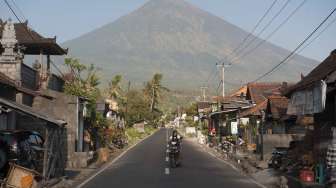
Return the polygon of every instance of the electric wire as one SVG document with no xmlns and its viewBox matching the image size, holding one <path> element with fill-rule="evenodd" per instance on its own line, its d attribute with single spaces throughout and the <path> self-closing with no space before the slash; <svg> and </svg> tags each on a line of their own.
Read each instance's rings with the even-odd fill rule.
<svg viewBox="0 0 336 188">
<path fill-rule="evenodd" d="M 24 24 L 22 22 L 12 7 L 8 2 L 7 0 L 3 0 L 12 13 L 21 24 Z M 27 28 L 28 27 L 24 27 L 26 32 L 27 32 L 32 39 L 32 40 L 36 40 L 35 39 L 32 34 Z"/>
<path fill-rule="evenodd" d="M 27 20 L 22 11 L 16 3 L 15 0 L 11 0 L 12 3 L 16 9 L 17 11 L 18 9 L 18 12 L 22 15 L 20 16 L 24 19 L 22 20 Z"/>
<path fill-rule="evenodd" d="M 287 56 L 279 63 L 271 69 L 253 81 L 254 82 L 256 82 L 260 80 L 268 75 L 272 73 L 283 64 L 294 54 L 312 37 L 323 25 L 334 13 L 335 13 L 336 9 L 335 7 L 328 16 L 312 31 L 297 47 Z"/>
<path fill-rule="evenodd" d="M 12 7 L 7 0 L 3 0 L 12 13 L 16 18 L 19 22 L 20 24 L 24 24 L 22 22 Z M 53 61 L 50 61 L 51 63 L 58 72 L 64 77 L 64 74 L 62 72 Z M 36 40 L 30 31 L 29 31 L 27 27 L 23 27 L 25 30 L 29 35 L 32 39 L 33 41 L 37 41 Z M 14 0 L 12 2 L 14 3 L 14 7 L 15 5 L 19 11 L 21 9 L 15 4 Z M 25 17 L 24 15 L 21 10 L 21 13 L 25 19 Z"/>
<path fill-rule="evenodd" d="M 274 6 L 276 4 L 277 0 L 274 0 L 273 2 L 263 15 L 258 21 L 251 31 L 252 32 L 249 32 L 243 40 L 238 45 L 234 50 L 230 52 L 227 56 L 228 57 L 235 53 L 247 40 L 248 39 L 250 38 L 259 26 L 269 13 Z"/>
<path fill-rule="evenodd" d="M 330 28 L 330 26 L 334 24 L 336 21 L 336 16 L 332 21 L 328 23 L 324 29 L 322 30 L 311 40 L 299 50 L 298 49 L 297 53 L 292 56 L 288 61 L 288 62 L 292 60 L 296 56 L 308 47 L 323 34 L 326 30 Z"/>
<path fill-rule="evenodd" d="M 256 39 L 260 38 L 260 37 L 268 28 L 274 21 L 285 9 L 287 7 L 291 0 L 287 0 L 285 3 L 280 9 L 271 19 L 263 28 L 263 29 L 258 32 L 257 35 L 253 36 L 253 38 L 236 53 L 236 57 L 240 55 L 241 51 L 242 52 L 252 44 Z"/>
<path fill-rule="evenodd" d="M 236 59 L 231 60 L 231 64 L 232 63 L 249 55 L 261 46 L 266 42 L 277 32 L 295 15 L 298 11 L 299 9 L 303 7 L 303 6 L 307 1 L 308 0 L 303 0 L 286 18 L 286 19 L 281 22 L 269 35 L 260 41 L 258 42 L 256 46 L 249 50 L 244 53 L 241 54 L 235 58 Z"/>
</svg>

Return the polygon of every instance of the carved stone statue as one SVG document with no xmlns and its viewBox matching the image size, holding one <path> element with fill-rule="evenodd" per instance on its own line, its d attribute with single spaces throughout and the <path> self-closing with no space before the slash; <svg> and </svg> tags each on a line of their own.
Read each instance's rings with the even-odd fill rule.
<svg viewBox="0 0 336 188">
<path fill-rule="evenodd" d="M 9 19 L 5 25 L 3 29 L 2 37 L 0 41 L 1 44 L 4 49 L 3 53 L 2 54 L 2 58 L 4 58 L 7 60 L 15 60 L 17 55 L 18 55 L 14 50 L 18 41 L 16 39 L 16 35 L 14 25 Z"/>
</svg>

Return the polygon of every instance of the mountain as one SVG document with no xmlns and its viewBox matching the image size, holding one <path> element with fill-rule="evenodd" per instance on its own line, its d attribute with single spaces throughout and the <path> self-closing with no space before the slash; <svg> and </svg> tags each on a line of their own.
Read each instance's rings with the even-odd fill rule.
<svg viewBox="0 0 336 188">
<path fill-rule="evenodd" d="M 70 48 L 70 55 L 78 58 L 85 63 L 94 63 L 102 69 L 106 81 L 116 74 L 121 74 L 139 86 L 157 72 L 163 73 L 165 82 L 170 88 L 196 90 L 207 80 L 216 63 L 221 61 L 225 57 L 238 45 L 247 34 L 244 30 L 220 18 L 198 8 L 183 0 L 150 0 L 141 7 L 127 15 L 122 17 L 115 21 L 75 39 L 66 42 L 62 45 Z M 272 67 L 291 52 L 270 43 L 265 44 L 249 56 L 236 63 L 225 71 L 227 81 L 235 83 L 252 80 Z M 268 81 L 297 81 L 300 77 L 300 73 L 306 73 L 318 62 L 298 55 L 294 59 L 268 78 Z M 212 86 L 217 85 L 218 81 L 212 83 Z"/>
</svg>

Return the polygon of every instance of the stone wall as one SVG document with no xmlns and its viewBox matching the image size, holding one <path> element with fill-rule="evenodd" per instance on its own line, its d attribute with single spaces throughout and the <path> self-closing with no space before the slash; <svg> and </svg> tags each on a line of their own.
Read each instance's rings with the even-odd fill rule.
<svg viewBox="0 0 336 188">
<path fill-rule="evenodd" d="M 13 80 L 20 81 L 21 81 L 21 75 L 20 77 L 21 69 L 21 65 L 18 61 L 18 63 L 12 63 L 4 62 L 0 61 L 0 72 L 1 72 L 6 75 Z"/>
</svg>

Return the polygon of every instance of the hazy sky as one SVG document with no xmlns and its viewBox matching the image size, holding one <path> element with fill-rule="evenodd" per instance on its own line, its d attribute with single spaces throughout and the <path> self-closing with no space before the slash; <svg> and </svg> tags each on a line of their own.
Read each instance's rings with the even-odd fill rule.
<svg viewBox="0 0 336 188">
<path fill-rule="evenodd" d="M 15 4 L 21 9 L 22 13 L 18 10 L 19 15 L 24 15 L 34 29 L 46 36 L 50 37 L 57 35 L 59 43 L 67 40 L 72 39 L 101 26 L 117 19 L 122 16 L 127 14 L 144 4 L 147 0 L 61 0 L 8 0 L 11 4 L 15 1 Z M 292 50 L 324 19 L 336 6 L 336 0 L 307 0 L 306 4 L 302 7 L 292 19 L 277 33 L 269 41 L 288 49 Z M 189 2 L 246 30 L 250 31 L 256 23 L 273 1 L 274 0 L 186 0 Z M 320 60 L 329 55 L 330 51 L 336 48 L 336 22 L 309 47 L 302 51 L 303 55 Z M 279 24 L 293 9 L 300 4 L 304 0 L 291 0 L 287 8 L 267 31 L 264 36 Z M 13 15 L 9 11 L 4 2 L 0 0 L 0 18 L 5 19 L 11 18 L 15 20 Z M 270 15 L 275 14 L 286 0 L 279 0 Z M 336 13 L 330 20 L 336 19 Z M 268 19 L 272 18 L 269 15 Z"/>
</svg>

